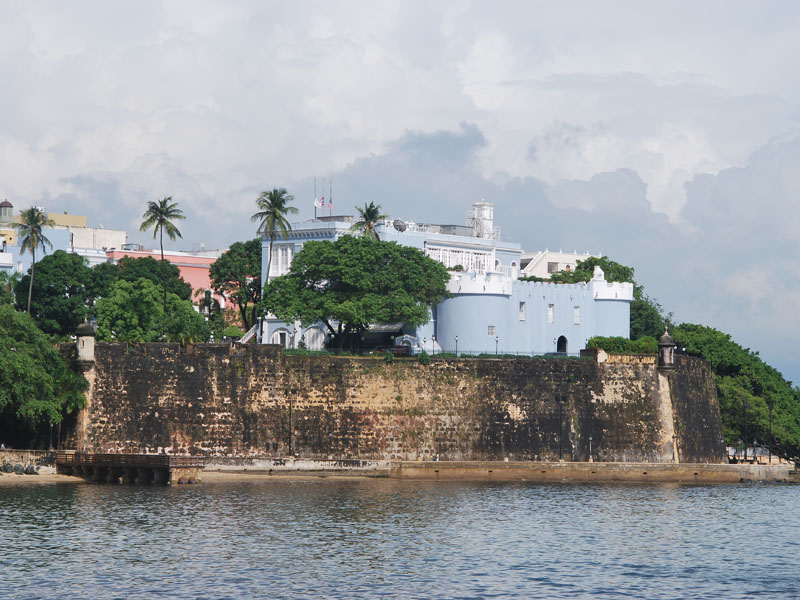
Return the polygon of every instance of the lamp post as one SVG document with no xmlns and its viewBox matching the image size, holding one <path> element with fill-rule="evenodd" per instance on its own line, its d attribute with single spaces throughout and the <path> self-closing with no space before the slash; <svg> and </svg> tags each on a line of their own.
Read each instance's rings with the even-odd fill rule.
<svg viewBox="0 0 800 600">
<path fill-rule="evenodd" d="M 423 352 L 426 352 L 427 337 L 423 337 Z"/>
<path fill-rule="evenodd" d="M 773 415 L 774 403 L 773 399 L 768 401 L 769 415 L 769 460 L 768 464 L 771 465 L 772 445 L 772 429 Z"/>
<path fill-rule="evenodd" d="M 673 462 L 678 462 L 677 459 L 676 442 L 677 436 L 673 434 L 672 437 L 672 442 L 673 458 Z"/>
<path fill-rule="evenodd" d="M 435 355 L 436 336 L 432 336 L 432 354 Z"/>
<path fill-rule="evenodd" d="M 458 335 L 456 335 L 455 338 L 455 354 L 457 358 L 458 356 Z"/>
<path fill-rule="evenodd" d="M 590 434 L 589 439 L 589 453 L 588 462 L 593 462 L 592 451 L 592 437 Z"/>
<path fill-rule="evenodd" d="M 743 422 L 744 428 L 744 462 L 747 463 L 747 447 L 748 443 L 747 428 L 747 409 L 748 407 L 746 399 L 743 402 Z"/>
<path fill-rule="evenodd" d="M 496 347 L 496 357 L 498 354 L 499 337 L 499 335 L 495 337 Z"/>
</svg>

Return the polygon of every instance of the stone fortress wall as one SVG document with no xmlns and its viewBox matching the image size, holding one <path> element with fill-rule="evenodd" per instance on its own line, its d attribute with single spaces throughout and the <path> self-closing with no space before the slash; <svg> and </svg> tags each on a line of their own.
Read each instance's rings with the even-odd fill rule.
<svg viewBox="0 0 800 600">
<path fill-rule="evenodd" d="M 135 345 L 97 343 L 94 363 L 83 363 L 91 386 L 87 404 L 71 442 L 76 449 L 92 452 L 131 452 L 201 454 L 211 457 L 288 457 L 375 460 L 545 460 L 588 461 L 590 448 L 593 461 L 668 462 L 726 463 L 714 381 L 707 362 L 683 356 L 676 357 L 676 370 L 659 371 L 652 360 L 616 360 L 600 363 L 588 358 L 463 359 L 433 360 L 426 366 L 413 359 L 386 363 L 382 358 L 284 355 L 280 347 L 269 345 L 205 345 L 149 344 Z"/>
</svg>

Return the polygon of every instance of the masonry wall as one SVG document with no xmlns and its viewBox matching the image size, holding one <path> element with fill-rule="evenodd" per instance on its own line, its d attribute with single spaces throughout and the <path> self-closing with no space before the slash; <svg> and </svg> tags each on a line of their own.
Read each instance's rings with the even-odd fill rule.
<svg viewBox="0 0 800 600">
<path fill-rule="evenodd" d="M 672 462 L 672 433 L 677 431 L 678 445 L 699 462 L 724 462 L 719 416 L 710 371 L 690 358 L 661 381 L 652 363 L 598 364 L 592 360 L 555 358 L 434 360 L 427 366 L 413 360 L 385 363 L 382 359 L 283 355 L 278 347 L 206 345 L 186 348 L 168 344 L 126 345 L 97 344 L 95 366 L 84 426 L 77 431 L 76 448 L 100 452 L 163 452 L 232 456 L 287 456 L 394 460 L 439 459 L 446 460 L 565 460 L 583 461 L 589 458 L 589 436 L 594 460 Z M 673 402 L 678 408 L 679 427 L 674 423 L 669 391 L 664 385 L 686 396 Z"/>
</svg>

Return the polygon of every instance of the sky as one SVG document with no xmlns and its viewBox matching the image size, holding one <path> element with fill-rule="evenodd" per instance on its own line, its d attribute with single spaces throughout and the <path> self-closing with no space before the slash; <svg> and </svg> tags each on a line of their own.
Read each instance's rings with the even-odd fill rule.
<svg viewBox="0 0 800 600">
<path fill-rule="evenodd" d="M 799 338 L 800 126 L 800 4 L 794 1 L 546 2 L 393 1 L 281 2 L 258 1 L 24 2 L 0 2 L 0 194 L 19 210 L 33 205 L 88 216 L 89 225 L 127 230 L 129 241 L 153 246 L 152 235 L 138 231 L 147 202 L 171 195 L 188 218 L 179 225 L 184 239 L 164 244 L 171 249 L 221 248 L 255 236 L 255 201 L 261 191 L 284 186 L 293 195 L 302 220 L 313 215 L 314 187 L 331 182 L 335 213 L 347 214 L 373 200 L 394 217 L 415 221 L 463 224 L 471 203 L 485 199 L 495 203 L 495 220 L 504 237 L 531 251 L 548 248 L 602 253 L 636 269 L 636 280 L 679 322 L 701 323 L 721 329 L 800 384 Z"/>
</svg>

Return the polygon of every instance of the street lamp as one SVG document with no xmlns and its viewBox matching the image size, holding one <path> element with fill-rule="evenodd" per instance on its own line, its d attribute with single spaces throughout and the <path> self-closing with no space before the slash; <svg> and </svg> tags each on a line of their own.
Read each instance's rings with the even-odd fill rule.
<svg viewBox="0 0 800 600">
<path fill-rule="evenodd" d="M 458 356 L 458 335 L 456 335 L 455 338 L 455 354 L 457 358 Z"/>
<path fill-rule="evenodd" d="M 773 399 L 768 401 L 769 415 L 769 460 L 768 464 L 771 465 L 772 445 L 772 429 L 773 415 L 774 403 Z"/>
<path fill-rule="evenodd" d="M 426 352 L 427 337 L 423 337 L 423 352 Z"/>
<path fill-rule="evenodd" d="M 589 453 L 588 462 L 593 462 L 592 451 L 592 436 L 590 435 L 588 439 L 589 439 Z"/>
<path fill-rule="evenodd" d="M 432 354 L 435 355 L 436 336 L 432 336 Z"/>
<path fill-rule="evenodd" d="M 495 337 L 496 345 L 496 357 L 498 354 L 499 337 L 499 335 Z"/>
</svg>

